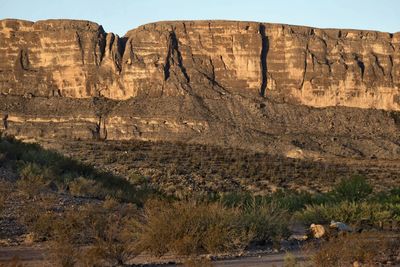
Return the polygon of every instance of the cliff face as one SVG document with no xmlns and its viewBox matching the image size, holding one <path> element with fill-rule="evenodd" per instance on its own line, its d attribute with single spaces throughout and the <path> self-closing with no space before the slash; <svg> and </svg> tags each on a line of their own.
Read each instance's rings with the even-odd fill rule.
<svg viewBox="0 0 400 267">
<path fill-rule="evenodd" d="M 0 114 L 3 120 L 0 130 L 24 138 L 55 138 L 129 140 L 164 140 L 233 146 L 289 156 L 319 158 L 323 156 L 400 158 L 400 60 L 400 33 L 393 34 L 369 31 L 345 30 L 325 30 L 305 27 L 247 22 L 208 21 L 184 22 L 162 22 L 145 25 L 131 31 L 121 38 L 114 34 L 105 32 L 101 26 L 92 22 L 59 20 L 40 21 L 35 23 L 16 20 L 1 20 L 0 25 Z M 357 108 L 372 108 L 365 111 Z"/>
<path fill-rule="evenodd" d="M 16 20 L 1 20 L 0 25 L 0 93 L 13 95 L 60 96 L 79 98 L 102 96 L 119 100 L 139 96 L 150 96 L 154 97 L 193 94 L 203 97 L 215 98 L 222 94 L 249 91 L 265 96 L 269 95 L 307 105 L 321 107 L 339 105 L 343 106 L 392 110 L 400 110 L 400 33 L 393 34 L 370 31 L 346 30 L 331 30 L 285 25 L 244 22 L 211 21 L 163 22 L 145 25 L 128 32 L 123 39 L 112 33 L 106 33 L 100 25 L 85 21 L 51 20 L 34 23 Z"/>
</svg>

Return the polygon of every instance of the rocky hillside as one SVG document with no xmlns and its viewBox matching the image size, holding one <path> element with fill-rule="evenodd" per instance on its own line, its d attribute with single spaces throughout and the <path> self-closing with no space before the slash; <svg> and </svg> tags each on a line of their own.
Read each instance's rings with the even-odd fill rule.
<svg viewBox="0 0 400 267">
<path fill-rule="evenodd" d="M 52 20 L 33 22 L 3 19 L 0 23 L 0 112 L 3 117 L 2 130 L 21 137 L 90 139 L 97 138 L 116 140 L 138 139 L 145 140 L 166 140 L 224 145 L 248 148 L 295 157 L 347 156 L 360 157 L 399 158 L 400 108 L 400 32 L 394 34 L 371 31 L 327 29 L 249 22 L 213 21 L 162 22 L 145 25 L 130 31 L 123 37 L 107 32 L 98 24 L 86 21 Z"/>
</svg>

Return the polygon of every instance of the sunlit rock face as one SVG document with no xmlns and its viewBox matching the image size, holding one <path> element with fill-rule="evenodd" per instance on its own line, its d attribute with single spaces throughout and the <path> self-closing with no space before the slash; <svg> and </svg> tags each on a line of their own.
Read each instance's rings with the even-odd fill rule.
<svg viewBox="0 0 400 267">
<path fill-rule="evenodd" d="M 394 34 L 370 31 L 328 29 L 250 22 L 212 21 L 161 22 L 144 25 L 130 31 L 122 37 L 112 33 L 106 33 L 100 25 L 88 21 L 52 20 L 33 22 L 17 20 L 0 20 L 0 131 L 22 138 L 46 139 L 155 140 L 237 147 L 290 157 L 318 159 L 333 157 L 375 158 L 396 160 L 400 159 L 400 33 Z"/>
<path fill-rule="evenodd" d="M 139 96 L 161 97 L 168 96 L 196 95 L 207 98 L 247 90 L 265 96 L 271 95 L 285 100 L 317 107 L 342 106 L 396 110 L 400 110 L 400 33 L 393 34 L 372 31 L 319 29 L 306 27 L 248 22 L 211 21 L 162 22 L 145 25 L 130 31 L 122 38 L 112 33 L 106 33 L 100 25 L 88 21 L 52 20 L 33 22 L 17 20 L 1 20 L 0 25 L 0 92 L 9 95 L 56 96 L 78 98 L 101 96 L 119 100 Z"/>
</svg>

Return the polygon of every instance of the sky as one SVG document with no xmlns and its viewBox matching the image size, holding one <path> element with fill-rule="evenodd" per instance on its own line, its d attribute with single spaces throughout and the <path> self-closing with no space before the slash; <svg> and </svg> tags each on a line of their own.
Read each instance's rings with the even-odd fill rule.
<svg viewBox="0 0 400 267">
<path fill-rule="evenodd" d="M 183 0 L 74 0 L 0 0 L 0 19 L 9 18 L 15 18 L 33 21 L 55 18 L 88 20 L 100 23 L 107 32 L 113 32 L 122 36 L 129 30 L 147 23 L 166 20 L 192 20 L 221 19 L 279 23 L 311 26 L 325 28 L 339 28 L 376 30 L 394 33 L 400 31 L 400 0 L 203 0 L 199 1 Z"/>
</svg>

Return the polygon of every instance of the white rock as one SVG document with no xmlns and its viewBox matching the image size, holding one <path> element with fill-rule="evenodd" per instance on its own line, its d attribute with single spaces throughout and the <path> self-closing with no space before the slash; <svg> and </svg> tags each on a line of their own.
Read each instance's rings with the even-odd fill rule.
<svg viewBox="0 0 400 267">
<path fill-rule="evenodd" d="M 331 221 L 330 228 L 335 228 L 340 231 L 343 232 L 351 232 L 354 230 L 351 227 L 346 224 L 342 222 L 339 222 Z"/>
</svg>

